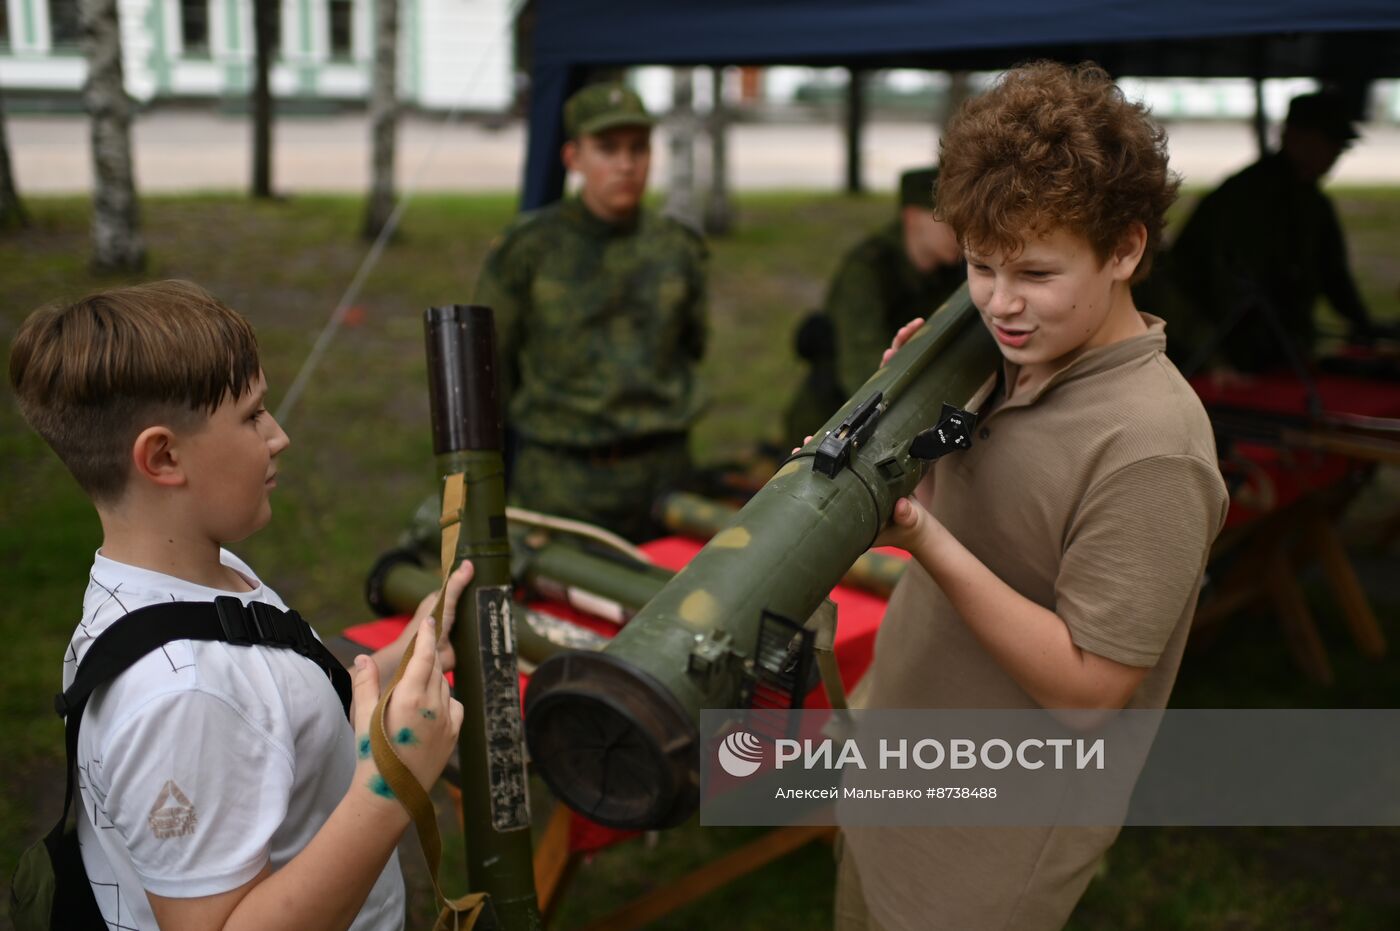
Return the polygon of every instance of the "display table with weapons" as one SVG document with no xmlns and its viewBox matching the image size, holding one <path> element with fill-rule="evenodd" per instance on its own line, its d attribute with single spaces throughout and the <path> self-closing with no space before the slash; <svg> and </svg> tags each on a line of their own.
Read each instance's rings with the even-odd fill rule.
<svg viewBox="0 0 1400 931">
<path fill-rule="evenodd" d="M 1231 488 L 1231 504 L 1225 527 L 1213 548 L 1211 571 L 1213 581 L 1198 609 L 1192 636 L 1207 640 L 1222 620 L 1254 602 L 1264 601 L 1277 617 L 1293 660 L 1308 678 L 1325 684 L 1334 680 L 1331 664 L 1297 576 L 1300 567 L 1317 561 L 1353 640 L 1362 654 L 1379 659 L 1388 646 L 1337 529 L 1338 519 L 1380 466 L 1400 464 L 1400 379 L 1329 373 L 1325 367 L 1304 377 L 1288 372 L 1221 378 L 1201 374 L 1191 380 L 1212 418 L 1222 469 Z"/>
</svg>

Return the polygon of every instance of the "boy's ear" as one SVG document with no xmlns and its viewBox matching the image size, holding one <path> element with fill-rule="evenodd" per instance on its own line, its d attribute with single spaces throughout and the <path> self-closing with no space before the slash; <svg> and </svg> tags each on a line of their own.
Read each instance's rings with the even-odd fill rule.
<svg viewBox="0 0 1400 931">
<path fill-rule="evenodd" d="M 176 445 L 174 432 L 167 426 L 157 425 L 143 429 L 134 442 L 132 449 L 132 462 L 136 475 L 157 485 L 172 487 L 184 484 L 186 480 Z"/>
<path fill-rule="evenodd" d="M 1113 275 L 1115 280 L 1130 280 L 1143 259 L 1147 242 L 1147 229 L 1141 221 L 1132 223 L 1120 239 L 1110 259 L 1114 266 Z"/>
<path fill-rule="evenodd" d="M 574 172 L 579 149 L 579 143 L 572 139 L 564 143 L 561 152 L 561 159 L 567 172 Z"/>
</svg>

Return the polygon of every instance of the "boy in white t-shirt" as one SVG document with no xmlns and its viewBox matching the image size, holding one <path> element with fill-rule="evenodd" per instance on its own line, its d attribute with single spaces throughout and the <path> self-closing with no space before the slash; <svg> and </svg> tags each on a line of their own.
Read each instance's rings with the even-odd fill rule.
<svg viewBox="0 0 1400 931">
<path fill-rule="evenodd" d="M 427 787 L 437 780 L 454 746 L 464 709 L 450 695 L 433 635 L 430 597 L 398 641 L 372 658 L 360 657 L 353 671 L 353 729 L 322 669 L 293 650 L 180 639 L 152 652 L 93 694 L 83 718 L 77 758 L 82 855 L 100 910 L 111 928 L 174 931 L 225 929 L 398 929 L 404 922 L 404 889 L 394 850 L 409 820 L 362 748 L 381 680 L 394 670 L 411 637 L 419 638 L 412 663 L 387 706 L 389 732 L 409 734 L 398 749 L 408 768 Z M 263 406 L 266 388 L 253 332 L 246 320 L 192 283 L 168 281 L 98 293 L 71 305 L 42 308 L 24 322 L 11 348 L 10 377 L 23 414 L 69 469 L 97 509 L 103 531 L 84 599 L 82 619 L 63 660 L 65 689 L 91 643 L 112 623 L 137 608 L 164 601 L 210 601 L 223 594 L 284 609 L 283 601 L 222 545 L 243 539 L 269 522 L 278 457 L 290 440 Z M 445 618 L 471 575 L 468 563 L 448 583 Z"/>
</svg>

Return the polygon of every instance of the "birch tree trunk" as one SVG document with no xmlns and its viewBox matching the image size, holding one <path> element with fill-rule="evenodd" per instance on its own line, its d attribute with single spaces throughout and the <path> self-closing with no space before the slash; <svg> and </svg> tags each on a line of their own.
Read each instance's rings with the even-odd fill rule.
<svg viewBox="0 0 1400 931">
<path fill-rule="evenodd" d="M 699 230 L 700 219 L 695 197 L 694 144 L 696 132 L 693 104 L 693 73 L 691 68 L 674 68 L 673 73 L 673 107 L 668 121 L 670 128 L 670 166 L 665 213 Z"/>
<path fill-rule="evenodd" d="M 973 95 L 970 80 L 970 74 L 966 71 L 950 71 L 949 76 L 949 84 L 945 99 L 944 107 L 939 122 L 941 130 L 945 131 L 964 103 Z"/>
<path fill-rule="evenodd" d="M 716 65 L 712 70 L 712 107 L 708 125 L 711 153 L 711 178 L 704 211 L 704 231 L 710 235 L 725 235 L 730 231 L 733 223 L 733 213 L 730 199 L 727 160 L 727 134 L 729 119 L 724 100 L 724 69 Z"/>
<path fill-rule="evenodd" d="M 271 164 L 273 103 L 270 88 L 270 68 L 274 50 L 272 46 L 276 18 L 281 14 L 279 0 L 253 0 L 254 26 L 254 78 L 251 90 L 252 142 L 252 171 L 250 196 L 255 199 L 269 199 L 273 198 Z"/>
<path fill-rule="evenodd" d="M 371 180 L 363 232 L 365 238 L 374 239 L 382 232 L 394 210 L 396 195 L 394 182 L 396 135 L 398 110 L 397 89 L 397 49 L 399 30 L 399 0 L 376 0 L 375 54 L 369 105 L 372 155 Z"/>
<path fill-rule="evenodd" d="M 3 108 L 3 96 L 0 96 L 0 230 L 28 227 L 28 218 L 14 185 Z"/>
<path fill-rule="evenodd" d="M 90 117 L 94 174 L 94 207 L 92 224 L 93 266 L 99 271 L 138 270 L 145 264 L 145 249 L 139 228 L 139 206 L 134 185 L 130 135 L 131 103 L 124 89 L 117 0 L 78 0 L 84 52 L 88 69 L 82 97 Z"/>
</svg>

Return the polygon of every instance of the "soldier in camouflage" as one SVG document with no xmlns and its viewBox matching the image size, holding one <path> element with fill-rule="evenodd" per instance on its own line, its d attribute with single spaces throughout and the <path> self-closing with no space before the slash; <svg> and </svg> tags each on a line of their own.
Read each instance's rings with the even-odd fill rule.
<svg viewBox="0 0 1400 931">
<path fill-rule="evenodd" d="M 519 218 L 498 240 L 487 259 L 474 300 L 496 311 L 504 410 L 518 440 L 511 486 L 511 502 L 523 507 L 599 524 L 636 541 L 655 534 L 649 511 L 653 500 L 691 471 L 687 434 L 703 405 L 695 373 L 705 345 L 705 247 L 698 235 L 679 223 L 640 208 L 649 170 L 651 119 L 637 94 L 618 84 L 596 84 L 578 91 L 565 105 L 564 120 L 568 138 L 562 153 L 566 167 L 583 178 L 578 195 Z"/>
<path fill-rule="evenodd" d="M 933 196 L 937 178 L 936 168 L 907 170 L 900 178 L 899 216 L 857 244 L 844 259 L 831 284 L 822 316 L 806 321 L 798 341 L 815 345 L 816 328 L 830 326 L 831 354 L 824 358 L 803 352 L 813 369 L 787 411 L 786 430 L 794 440 L 813 432 L 879 367 L 881 356 L 899 327 L 915 317 L 928 317 L 964 282 L 966 275 L 959 246 L 951 228 L 933 217 Z"/>
</svg>

